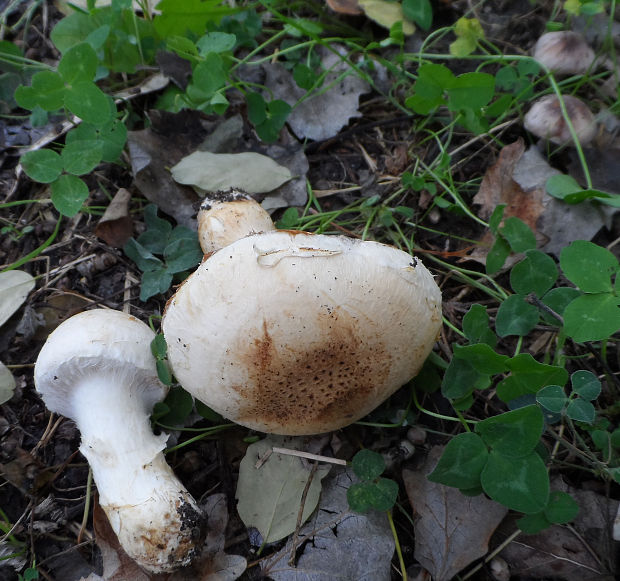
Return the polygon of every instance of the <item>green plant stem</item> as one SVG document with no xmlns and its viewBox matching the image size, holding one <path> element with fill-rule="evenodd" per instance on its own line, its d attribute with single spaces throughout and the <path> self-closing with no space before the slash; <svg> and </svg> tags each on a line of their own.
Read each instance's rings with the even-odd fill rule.
<svg viewBox="0 0 620 581">
<path fill-rule="evenodd" d="M 398 536 L 393 519 L 392 514 L 392 510 L 386 511 L 387 516 L 395 543 L 396 552 L 398 557 L 402 577 L 403 581 L 407 581 L 407 574 L 406 569 Z"/>
<path fill-rule="evenodd" d="M 59 216 L 54 230 L 52 233 L 44 243 L 34 250 L 0 271 L 0 273 L 6 272 L 18 268 L 31 260 L 36 257 L 44 251 L 55 239 L 58 234 L 62 220 Z"/>
<path fill-rule="evenodd" d="M 213 435 L 219 432 L 236 426 L 238 424 L 231 423 L 229 424 L 224 424 L 210 428 L 206 429 L 203 433 L 198 435 L 183 442 L 182 443 L 164 450 L 164 455 L 169 453 L 180 449 L 186 446 L 202 439 Z"/>
<path fill-rule="evenodd" d="M 466 425 L 469 423 L 474 424 L 478 421 L 465 419 L 459 412 L 455 411 L 458 415 L 458 417 L 454 417 L 448 416 L 431 411 L 425 408 L 420 404 L 416 393 L 414 389 L 413 391 L 414 403 L 417 409 L 421 412 L 432 417 L 443 420 L 448 421 L 458 422 L 462 423 L 467 431 L 470 431 L 470 428 Z"/>
<path fill-rule="evenodd" d="M 77 543 L 80 543 L 83 532 L 86 528 L 88 520 L 90 509 L 91 496 L 93 476 L 92 472 L 92 468 L 89 467 L 86 488 L 86 492 L 85 505 L 81 524 L 79 532 L 77 538 Z"/>
</svg>

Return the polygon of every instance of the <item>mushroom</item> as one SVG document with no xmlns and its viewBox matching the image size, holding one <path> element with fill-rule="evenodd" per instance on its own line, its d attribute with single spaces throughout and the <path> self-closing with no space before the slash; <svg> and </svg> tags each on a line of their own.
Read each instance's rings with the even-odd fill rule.
<svg viewBox="0 0 620 581">
<path fill-rule="evenodd" d="M 198 232 L 201 248 L 205 254 L 209 254 L 233 242 L 238 239 L 251 234 L 274 230 L 275 227 L 268 213 L 251 196 L 238 190 L 229 190 L 222 192 L 217 192 L 205 198 L 201 204 L 198 216 Z"/>
<path fill-rule="evenodd" d="M 155 335 L 151 329 L 138 319 L 118 311 L 99 309 L 77 314 L 66 320 L 49 336 L 36 361 L 34 376 L 36 387 L 49 409 L 74 420 L 81 433 L 80 450 L 90 464 L 99 494 L 99 501 L 121 545 L 127 554 L 146 570 L 155 573 L 169 572 L 189 563 L 197 553 L 203 518 L 193 498 L 175 476 L 162 453 L 167 438 L 166 434 L 154 435 L 149 424 L 149 415 L 154 404 L 164 399 L 168 388 L 158 380 L 155 360 L 150 350 L 150 344 Z"/>
<path fill-rule="evenodd" d="M 593 65 L 595 58 L 594 51 L 580 34 L 570 31 L 554 31 L 543 34 L 538 40 L 534 48 L 533 55 L 534 59 L 556 74 L 564 75 L 585 74 Z"/>
<path fill-rule="evenodd" d="M 226 418 L 258 431 L 289 435 L 317 434 L 341 428 L 368 414 L 418 372 L 432 348 L 441 324 L 441 293 L 430 272 L 407 253 L 382 243 L 295 231 L 270 231 L 238 239 L 209 256 L 178 290 L 166 306 L 162 326 L 168 347 L 168 358 L 177 379 L 186 390 Z"/>
<path fill-rule="evenodd" d="M 543 97 L 535 102 L 524 117 L 524 127 L 533 134 L 557 144 L 563 145 L 572 141 L 572 137 L 567 123 L 562 111 L 559 98 L 554 93 Z M 595 117 L 588 107 L 579 99 L 570 95 L 563 95 L 562 97 L 568 116 L 580 143 L 585 146 L 592 141 L 597 133 L 597 129 Z"/>
</svg>

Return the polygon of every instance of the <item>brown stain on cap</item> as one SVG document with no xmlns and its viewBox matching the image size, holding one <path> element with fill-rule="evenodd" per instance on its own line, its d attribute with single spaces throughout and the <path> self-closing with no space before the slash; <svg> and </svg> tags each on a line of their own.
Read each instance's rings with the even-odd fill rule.
<svg viewBox="0 0 620 581">
<path fill-rule="evenodd" d="M 360 327 L 368 323 L 340 309 L 332 308 L 318 315 L 319 334 L 307 339 L 302 333 L 296 345 L 290 341 L 278 342 L 278 328 L 272 329 L 268 320 L 263 320 L 262 327 L 254 333 L 239 339 L 244 345 L 238 350 L 241 360 L 239 364 L 248 369 L 247 385 L 233 387 L 242 396 L 237 422 L 263 425 L 275 433 L 306 434 L 332 430 L 349 424 L 376 406 L 388 395 L 384 386 L 393 359 L 385 348 L 378 333 L 361 332 Z"/>
</svg>

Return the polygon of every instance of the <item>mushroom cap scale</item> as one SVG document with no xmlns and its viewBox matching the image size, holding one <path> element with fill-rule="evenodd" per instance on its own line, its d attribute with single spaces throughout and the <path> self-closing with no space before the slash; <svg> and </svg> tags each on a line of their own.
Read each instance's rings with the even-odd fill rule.
<svg viewBox="0 0 620 581">
<path fill-rule="evenodd" d="M 276 231 L 243 238 L 213 254 L 187 279 L 167 305 L 162 324 L 168 347 L 168 359 L 178 380 L 191 394 L 230 420 L 260 431 L 293 435 L 322 433 L 343 427 L 366 415 L 418 372 L 433 345 L 441 323 L 441 294 L 429 271 L 408 254 L 390 246 L 338 236 L 315 235 L 302 232 Z"/>
</svg>

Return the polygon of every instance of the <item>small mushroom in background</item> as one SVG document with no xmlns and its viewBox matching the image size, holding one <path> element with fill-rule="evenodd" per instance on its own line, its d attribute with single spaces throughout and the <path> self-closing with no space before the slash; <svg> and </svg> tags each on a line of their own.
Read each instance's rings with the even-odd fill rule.
<svg viewBox="0 0 620 581">
<path fill-rule="evenodd" d="M 572 31 L 554 31 L 543 34 L 538 40 L 534 48 L 533 58 L 554 73 L 562 75 L 585 74 L 592 66 L 595 60 L 595 54 L 593 50 L 581 35 Z"/>
<path fill-rule="evenodd" d="M 81 313 L 66 320 L 48 338 L 37 359 L 34 374 L 36 387 L 49 409 L 74 420 L 81 433 L 80 450 L 90 464 L 99 494 L 99 500 L 121 545 L 127 554 L 146 570 L 156 573 L 168 572 L 189 564 L 198 551 L 203 518 L 194 500 L 174 474 L 162 452 L 168 436 L 153 434 L 149 420 L 153 404 L 163 400 L 167 393 L 167 387 L 159 381 L 150 344 L 155 335 L 147 325 L 132 316 L 113 310 L 98 309 Z"/>
<path fill-rule="evenodd" d="M 338 429 L 367 415 L 418 372 L 433 346 L 441 325 L 441 293 L 430 272 L 407 253 L 387 245 L 344 237 L 293 231 L 272 231 L 242 237 L 209 256 L 183 284 L 168 303 L 161 323 L 168 347 L 168 359 L 177 379 L 188 392 L 226 418 L 258 431 L 289 435 L 317 434 Z M 247 228 L 246 234 L 265 227 Z"/>
<path fill-rule="evenodd" d="M 545 96 L 534 102 L 524 118 L 524 125 L 525 129 L 539 137 L 560 145 L 568 144 L 573 140 L 567 123 L 562 111 L 559 99 L 555 94 Z M 585 146 L 594 139 L 598 131 L 595 117 L 586 104 L 579 99 L 570 95 L 563 95 L 562 97 L 569 117 L 580 143 Z"/>
<path fill-rule="evenodd" d="M 247 235 L 274 230 L 275 227 L 267 211 L 250 196 L 236 189 L 223 192 L 217 192 L 205 198 L 201 204 L 198 216 L 198 234 L 201 247 L 205 254 L 209 254 Z"/>
</svg>

